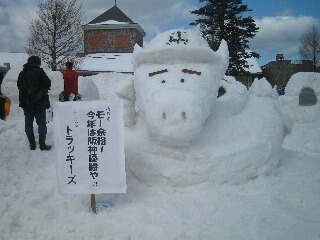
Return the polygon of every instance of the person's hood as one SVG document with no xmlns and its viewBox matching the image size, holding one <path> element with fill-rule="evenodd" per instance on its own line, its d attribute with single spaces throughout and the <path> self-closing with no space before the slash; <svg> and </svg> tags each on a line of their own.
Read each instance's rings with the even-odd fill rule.
<svg viewBox="0 0 320 240">
<path fill-rule="evenodd" d="M 23 70 L 26 71 L 36 68 L 38 68 L 38 65 L 34 63 L 27 63 L 23 65 Z"/>
</svg>

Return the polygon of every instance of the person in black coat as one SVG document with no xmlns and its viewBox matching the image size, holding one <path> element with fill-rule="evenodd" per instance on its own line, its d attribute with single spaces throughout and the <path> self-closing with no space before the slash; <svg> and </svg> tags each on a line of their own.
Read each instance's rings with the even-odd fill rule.
<svg viewBox="0 0 320 240">
<path fill-rule="evenodd" d="M 23 67 L 23 71 L 20 72 L 18 79 L 17 84 L 19 91 L 19 106 L 23 109 L 25 117 L 25 130 L 30 146 L 31 151 L 36 149 L 36 145 L 33 127 L 33 123 L 35 118 L 38 126 L 39 140 L 40 150 L 50 150 L 51 146 L 45 143 L 47 131 L 46 120 L 46 111 L 50 106 L 48 91 L 51 87 L 51 81 L 46 74 L 42 68 L 40 68 L 41 63 L 41 59 L 37 56 L 31 56 Z"/>
</svg>

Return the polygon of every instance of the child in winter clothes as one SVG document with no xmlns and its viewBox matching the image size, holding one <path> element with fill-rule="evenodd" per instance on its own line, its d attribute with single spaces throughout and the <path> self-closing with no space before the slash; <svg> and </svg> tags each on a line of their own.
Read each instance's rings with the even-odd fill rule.
<svg viewBox="0 0 320 240">
<path fill-rule="evenodd" d="M 64 101 L 76 101 L 78 94 L 78 76 L 77 72 L 72 69 L 73 67 L 73 63 L 71 62 L 67 62 L 66 65 L 66 70 L 64 74 L 63 73 L 64 85 L 64 89 L 63 93 L 62 93 L 64 97 Z"/>
</svg>

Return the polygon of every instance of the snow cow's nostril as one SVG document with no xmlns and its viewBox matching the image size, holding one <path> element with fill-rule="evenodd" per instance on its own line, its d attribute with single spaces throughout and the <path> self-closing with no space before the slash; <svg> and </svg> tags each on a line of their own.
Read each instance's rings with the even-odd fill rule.
<svg viewBox="0 0 320 240">
<path fill-rule="evenodd" d="M 181 114 L 182 119 L 185 120 L 186 120 L 186 114 L 187 113 L 183 112 Z"/>
<path fill-rule="evenodd" d="M 162 113 L 162 119 L 165 120 L 166 120 L 166 113 Z"/>
</svg>

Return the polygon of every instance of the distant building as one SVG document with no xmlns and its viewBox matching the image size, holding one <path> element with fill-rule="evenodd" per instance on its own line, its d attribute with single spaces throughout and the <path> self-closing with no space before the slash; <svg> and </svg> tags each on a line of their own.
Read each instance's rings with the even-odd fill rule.
<svg viewBox="0 0 320 240">
<path fill-rule="evenodd" d="M 285 60 L 283 54 L 277 54 L 276 57 L 276 61 L 272 61 L 262 67 L 262 71 L 263 75 L 269 82 L 273 87 L 274 85 L 281 86 L 286 86 L 287 83 L 293 74 L 300 72 L 313 72 L 313 62 L 310 60 L 292 61 L 294 60 Z"/>
<path fill-rule="evenodd" d="M 115 6 L 105 12 L 87 24 L 82 26 L 84 33 L 84 55 L 92 53 L 133 53 L 134 45 L 137 44 L 143 48 L 143 38 L 146 34 L 139 24 L 135 23 L 128 17 L 115 5 Z"/>
</svg>

